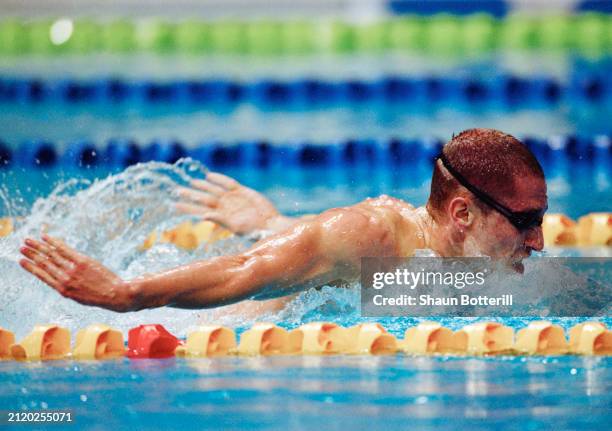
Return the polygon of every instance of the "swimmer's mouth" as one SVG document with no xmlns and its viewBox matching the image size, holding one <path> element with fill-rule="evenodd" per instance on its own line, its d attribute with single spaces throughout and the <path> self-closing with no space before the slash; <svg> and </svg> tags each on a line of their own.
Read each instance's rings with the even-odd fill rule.
<svg viewBox="0 0 612 431">
<path fill-rule="evenodd" d="M 524 266 L 522 262 L 521 261 L 517 261 L 513 263 L 512 264 L 511 266 L 514 271 L 520 274 L 523 274 L 524 272 Z"/>
<path fill-rule="evenodd" d="M 523 259 L 530 257 L 531 255 L 532 250 L 530 249 L 525 249 L 511 264 L 511 266 L 513 270 L 521 274 L 525 273 L 524 272 L 524 264 L 522 263 Z"/>
</svg>

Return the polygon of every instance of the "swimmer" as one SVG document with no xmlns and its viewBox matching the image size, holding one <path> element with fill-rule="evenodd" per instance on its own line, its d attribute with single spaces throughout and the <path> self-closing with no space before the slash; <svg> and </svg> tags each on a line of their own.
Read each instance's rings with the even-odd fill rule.
<svg viewBox="0 0 612 431">
<path fill-rule="evenodd" d="M 541 166 L 526 146 L 510 135 L 492 129 L 470 129 L 455 136 L 444 147 L 434 166 L 429 199 L 425 206 L 416 208 L 405 202 L 385 195 L 369 199 L 349 207 L 330 209 L 318 215 L 295 219 L 282 216 L 265 197 L 225 176 L 212 174 L 204 181 L 194 182 L 194 189 L 182 190 L 183 195 L 192 201 L 180 203 L 180 209 L 221 224 L 242 235 L 262 228 L 276 232 L 239 254 L 215 257 L 154 274 L 144 275 L 125 281 L 98 262 L 74 250 L 59 239 L 44 234 L 41 241 L 27 238 L 21 250 L 24 257 L 20 262 L 22 267 L 64 296 L 83 304 L 124 312 L 166 306 L 193 309 L 221 306 L 248 299 L 263 300 L 282 297 L 305 289 L 359 279 L 361 257 L 412 256 L 416 249 L 431 249 L 441 256 L 489 256 L 501 260 L 516 271 L 522 273 L 524 258 L 543 247 L 542 219 L 547 207 L 546 184 Z"/>
</svg>

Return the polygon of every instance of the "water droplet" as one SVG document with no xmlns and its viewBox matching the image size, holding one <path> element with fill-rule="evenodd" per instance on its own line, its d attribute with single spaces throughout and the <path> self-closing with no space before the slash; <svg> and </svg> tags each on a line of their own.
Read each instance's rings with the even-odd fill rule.
<svg viewBox="0 0 612 431">
<path fill-rule="evenodd" d="M 80 394 L 80 399 L 82 402 L 86 402 L 88 399 L 87 395 L 83 394 L 81 396 Z"/>
<path fill-rule="evenodd" d="M 572 375 L 576 375 L 577 374 L 577 370 L 576 368 L 572 368 L 570 371 L 571 376 Z"/>
<path fill-rule="evenodd" d="M 426 396 L 420 396 L 415 399 L 415 404 L 424 404 L 428 402 L 428 397 Z"/>
</svg>

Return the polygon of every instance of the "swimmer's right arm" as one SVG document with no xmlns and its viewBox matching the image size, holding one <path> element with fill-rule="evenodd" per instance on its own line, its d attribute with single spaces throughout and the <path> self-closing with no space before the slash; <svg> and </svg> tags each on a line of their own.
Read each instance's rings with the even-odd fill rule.
<svg viewBox="0 0 612 431">
<path fill-rule="evenodd" d="M 194 263 L 152 275 L 147 275 L 128 281 L 122 280 L 98 262 L 75 251 L 59 240 L 43 235 L 43 242 L 28 239 L 21 251 L 26 258 L 20 262 L 22 267 L 65 296 L 84 304 L 97 306 L 123 312 L 165 306 L 194 309 L 225 305 L 248 298 L 264 299 L 281 296 L 312 286 L 322 285 L 337 279 L 357 276 L 361 256 L 393 255 L 388 238 L 394 237 L 389 224 L 361 211 L 349 208 L 333 210 L 258 243 L 243 254 L 219 257 Z"/>
<path fill-rule="evenodd" d="M 309 217 L 295 218 L 282 215 L 275 207 L 272 202 L 263 195 L 255 190 L 241 184 L 234 179 L 218 173 L 209 172 L 204 180 L 195 180 L 190 183 L 190 187 L 182 187 L 178 189 L 182 200 L 177 205 L 177 209 L 181 212 L 197 216 L 204 220 L 209 220 L 217 223 L 237 234 L 250 234 L 257 231 L 279 232 Z"/>
</svg>

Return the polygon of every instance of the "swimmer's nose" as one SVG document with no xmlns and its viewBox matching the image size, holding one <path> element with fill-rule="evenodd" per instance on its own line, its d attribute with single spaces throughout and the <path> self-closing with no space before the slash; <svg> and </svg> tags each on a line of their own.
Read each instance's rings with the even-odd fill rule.
<svg viewBox="0 0 612 431">
<path fill-rule="evenodd" d="M 544 247 L 543 231 L 541 226 L 535 228 L 529 229 L 526 233 L 525 246 L 537 251 L 541 251 Z"/>
</svg>

